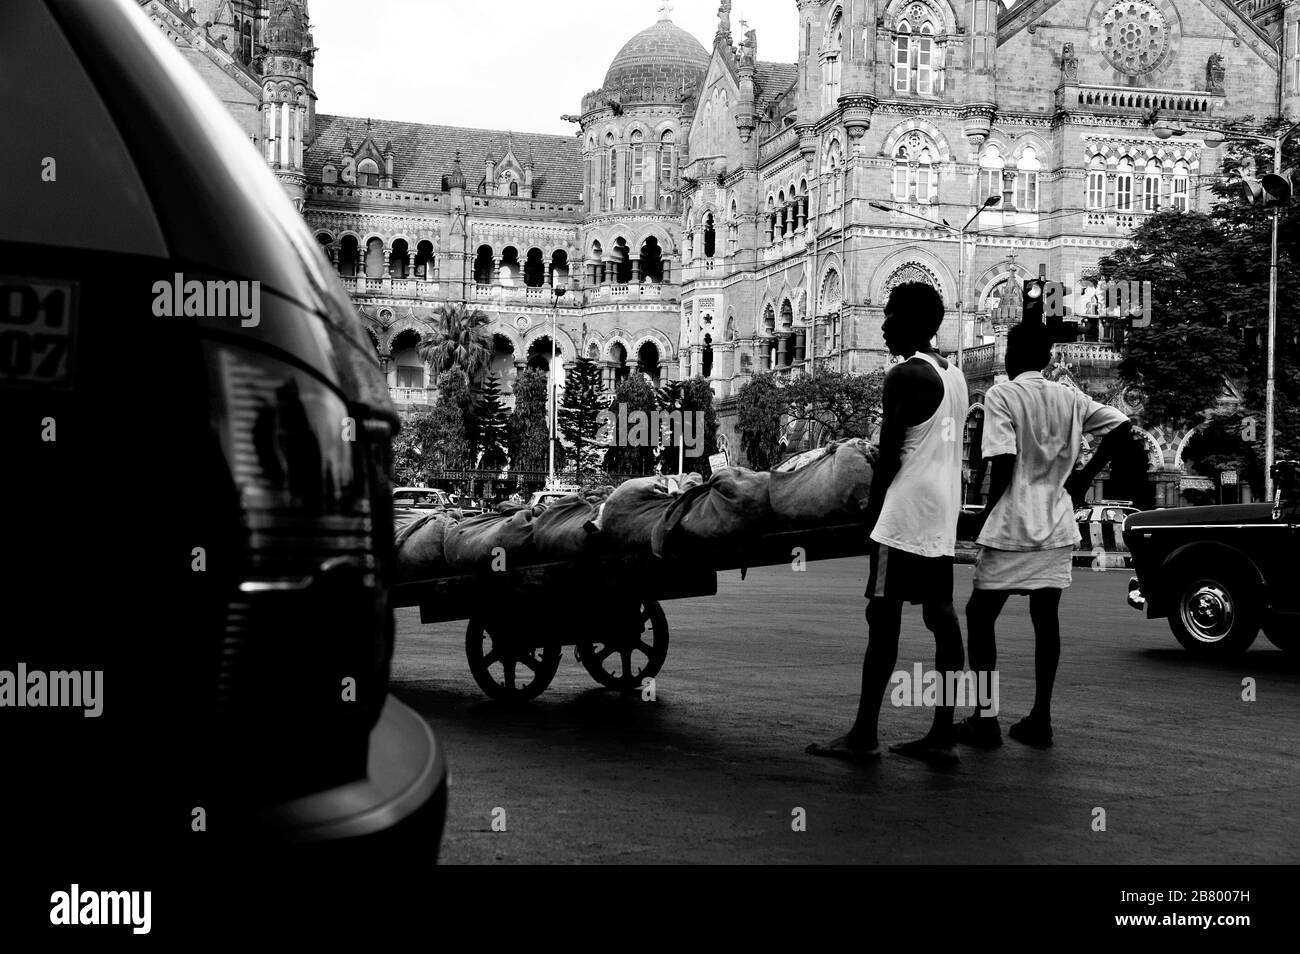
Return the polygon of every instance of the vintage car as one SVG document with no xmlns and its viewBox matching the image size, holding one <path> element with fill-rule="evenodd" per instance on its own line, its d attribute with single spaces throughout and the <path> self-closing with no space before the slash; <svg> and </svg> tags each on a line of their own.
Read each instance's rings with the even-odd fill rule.
<svg viewBox="0 0 1300 954">
<path fill-rule="evenodd" d="M 1300 461 L 1275 463 L 1272 474 L 1277 490 L 1274 502 L 1180 508 L 1135 513 L 1126 518 L 1123 531 L 1137 575 L 1130 580 L 1128 602 L 1151 618 L 1167 617 L 1173 634 L 1187 650 L 1201 655 L 1226 656 L 1243 652 L 1253 643 L 1262 628 L 1268 639 L 1281 649 L 1300 652 L 1300 517 Z"/>
</svg>

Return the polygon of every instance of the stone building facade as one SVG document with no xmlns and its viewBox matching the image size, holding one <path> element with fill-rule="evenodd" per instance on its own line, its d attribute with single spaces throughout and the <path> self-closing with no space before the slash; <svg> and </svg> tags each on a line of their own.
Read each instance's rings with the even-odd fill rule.
<svg viewBox="0 0 1300 954">
<path fill-rule="evenodd" d="M 366 320 L 395 399 L 404 408 L 431 402 L 431 381 L 415 350 L 441 302 L 461 302 L 488 312 L 504 392 L 527 363 L 544 367 L 554 346 L 566 363 L 582 352 L 600 361 L 608 385 L 633 372 L 661 381 L 703 373 L 720 401 L 724 445 L 735 447 L 734 394 L 753 374 L 770 369 L 783 377 L 816 367 L 866 372 L 889 362 L 881 337 L 882 307 L 892 286 L 907 279 L 933 283 L 950 309 L 938 344 L 949 354 L 961 348 L 978 420 L 982 393 L 1001 376 L 1006 326 L 995 316 L 1001 299 L 1044 268 L 1048 277 L 1086 291 L 1101 259 L 1157 208 L 1206 209 L 1222 153 L 1191 134 L 1161 142 L 1151 131 L 1153 117 L 1213 126 L 1241 117 L 1293 112 L 1300 89 L 1300 0 L 1020 0 L 1008 9 L 993 0 L 790 0 L 799 53 L 794 64 L 763 61 L 755 32 L 732 22 L 732 0 L 722 0 L 711 50 L 671 22 L 667 14 L 628 41 L 574 115 L 575 135 L 554 136 L 316 114 L 306 0 L 141 0 L 142 5 L 222 97 L 295 199 Z M 1116 341 L 1126 323 L 1088 305 L 1082 341 L 1059 347 L 1052 373 L 1141 417 L 1141 395 L 1118 387 Z M 1187 435 L 1143 426 L 1156 505 L 1177 504 Z M 989 195 L 999 204 L 974 214 Z"/>
</svg>

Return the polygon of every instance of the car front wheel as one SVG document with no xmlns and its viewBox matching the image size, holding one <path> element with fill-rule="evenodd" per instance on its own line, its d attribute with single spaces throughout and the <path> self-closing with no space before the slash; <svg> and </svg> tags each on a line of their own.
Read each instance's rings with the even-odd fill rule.
<svg viewBox="0 0 1300 954">
<path fill-rule="evenodd" d="M 1197 567 L 1185 569 L 1178 577 L 1177 601 L 1169 617 L 1171 631 L 1184 648 L 1199 655 L 1224 657 L 1242 653 L 1251 646 L 1259 632 L 1259 587 L 1243 574 Z"/>
</svg>

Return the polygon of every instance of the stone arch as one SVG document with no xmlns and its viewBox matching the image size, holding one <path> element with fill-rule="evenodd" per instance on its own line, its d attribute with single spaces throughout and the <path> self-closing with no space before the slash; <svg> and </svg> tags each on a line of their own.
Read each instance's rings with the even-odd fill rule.
<svg viewBox="0 0 1300 954">
<path fill-rule="evenodd" d="M 951 36 L 957 33 L 959 21 L 956 11 L 948 0 L 890 0 L 883 13 L 884 24 L 889 29 L 893 29 L 898 21 L 906 17 L 907 8 L 918 2 L 928 10 L 937 23 L 942 23 L 942 29 L 936 28 L 936 34 L 946 34 Z"/>
<path fill-rule="evenodd" d="M 658 348 L 662 361 L 677 360 L 677 353 L 668 336 L 658 329 L 650 329 L 640 333 L 634 340 L 634 345 L 629 350 L 629 359 L 637 354 L 644 343 L 651 342 Z"/>
<path fill-rule="evenodd" d="M 1155 472 L 1164 469 L 1164 452 L 1159 442 L 1150 432 L 1134 423 L 1131 431 L 1142 438 L 1147 450 L 1149 472 Z"/>
<path fill-rule="evenodd" d="M 1187 446 L 1193 436 L 1204 428 L 1210 422 L 1204 421 L 1191 428 L 1189 428 L 1176 445 L 1173 461 L 1173 466 L 1180 471 L 1186 471 L 1186 466 L 1184 460 L 1184 454 Z"/>
<path fill-rule="evenodd" d="M 487 326 L 486 331 L 490 338 L 497 335 L 507 338 L 511 343 L 518 359 L 522 360 L 525 355 L 524 342 L 523 338 L 512 321 L 506 320 L 501 316 L 496 316 L 494 321 Z"/>
<path fill-rule="evenodd" d="M 621 344 L 629 360 L 634 353 L 635 353 L 629 342 L 629 338 L 625 332 L 617 331 L 608 335 L 605 339 L 602 345 L 601 350 L 602 359 L 608 360 L 612 360 L 611 351 L 615 344 Z"/>
<path fill-rule="evenodd" d="M 946 310 L 955 300 L 955 279 L 946 265 L 917 243 L 897 250 L 880 262 L 872 278 L 870 301 L 883 308 L 887 301 L 889 291 L 900 279 L 899 272 L 910 266 L 919 270 L 918 279 L 926 281 L 936 287 L 944 301 Z"/>
<path fill-rule="evenodd" d="M 884 141 L 879 154 L 883 156 L 893 157 L 896 153 L 899 141 L 903 136 L 915 131 L 927 136 L 935 145 L 939 154 L 938 159 L 939 163 L 953 162 L 951 150 L 946 136 L 936 124 L 924 118 L 912 117 L 896 125 Z"/>
<path fill-rule="evenodd" d="M 1027 132 L 1020 135 L 1010 148 L 1003 149 L 1002 153 L 1007 160 L 1007 168 L 1014 168 L 1022 156 L 1026 148 L 1032 147 L 1036 152 L 1036 157 L 1041 164 L 1044 171 L 1053 167 L 1054 159 L 1054 152 L 1049 141 L 1037 133 Z"/>
<path fill-rule="evenodd" d="M 523 335 L 522 350 L 517 350 L 516 354 L 527 355 L 529 349 L 539 338 L 551 338 L 550 322 L 537 322 Z M 554 336 L 565 361 L 574 359 L 579 353 L 576 343 L 567 331 L 562 327 L 557 325 Z"/>
<path fill-rule="evenodd" d="M 381 342 L 383 349 L 383 354 L 388 355 L 391 351 L 391 346 L 394 340 L 404 331 L 411 330 L 416 332 L 422 340 L 429 330 L 429 324 L 413 314 L 410 313 L 396 317 L 384 327 Z"/>
<path fill-rule="evenodd" d="M 1016 283 L 1034 277 L 1026 267 L 1017 263 L 1009 268 L 1005 262 L 1001 262 L 987 268 L 975 278 L 975 312 L 986 311 L 991 307 L 989 301 L 992 294 L 1010 275 L 1013 289 L 1019 287 Z"/>
</svg>

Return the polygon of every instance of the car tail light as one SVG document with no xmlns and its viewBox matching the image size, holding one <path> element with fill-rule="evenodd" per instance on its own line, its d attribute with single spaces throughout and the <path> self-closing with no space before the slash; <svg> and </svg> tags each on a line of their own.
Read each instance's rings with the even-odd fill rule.
<svg viewBox="0 0 1300 954">
<path fill-rule="evenodd" d="M 391 552 L 391 522 L 384 469 L 389 425 L 360 415 L 319 377 L 276 357 L 246 348 L 208 343 L 214 424 L 239 501 L 242 523 L 230 575 L 237 585 L 229 595 L 221 644 L 211 670 L 211 718 L 226 765 L 257 774 L 256 785 L 268 794 L 289 795 L 364 775 L 368 735 L 385 700 L 393 631 L 383 584 Z M 376 534 L 376 516 L 386 529 Z"/>
</svg>

